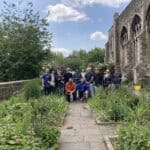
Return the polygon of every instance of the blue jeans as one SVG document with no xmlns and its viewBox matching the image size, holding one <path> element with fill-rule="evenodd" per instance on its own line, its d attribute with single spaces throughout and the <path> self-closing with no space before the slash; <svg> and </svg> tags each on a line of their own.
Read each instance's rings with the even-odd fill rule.
<svg viewBox="0 0 150 150">
<path fill-rule="evenodd" d="M 92 83 L 90 83 L 89 86 L 89 95 L 92 96 L 94 95 L 94 88 Z"/>
</svg>

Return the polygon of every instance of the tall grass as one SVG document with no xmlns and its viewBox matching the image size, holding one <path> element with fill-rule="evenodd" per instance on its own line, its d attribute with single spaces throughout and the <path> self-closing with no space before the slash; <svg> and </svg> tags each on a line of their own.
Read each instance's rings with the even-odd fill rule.
<svg viewBox="0 0 150 150">
<path fill-rule="evenodd" d="M 122 121 L 132 121 L 133 119 L 136 120 L 141 121 L 141 122 L 148 119 L 149 121 L 149 116 L 150 112 L 149 109 L 150 104 L 149 100 L 144 97 L 138 97 L 133 94 L 125 88 L 121 88 L 120 90 L 112 91 L 111 91 L 108 93 L 106 93 L 103 89 L 99 89 L 98 93 L 89 101 L 89 105 L 92 111 L 96 113 L 99 119 L 100 119 L 103 121 L 117 121 L 115 122 Z"/>
</svg>

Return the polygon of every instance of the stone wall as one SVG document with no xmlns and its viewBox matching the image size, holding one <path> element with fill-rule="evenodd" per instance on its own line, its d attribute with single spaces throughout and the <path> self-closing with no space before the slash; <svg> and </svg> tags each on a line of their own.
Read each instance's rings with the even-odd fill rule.
<svg viewBox="0 0 150 150">
<path fill-rule="evenodd" d="M 115 12 L 113 25 L 109 31 L 109 37 L 108 41 L 106 45 L 106 63 L 111 63 L 111 62 L 115 64 L 116 68 L 119 68 L 122 72 L 123 76 L 126 76 L 128 80 L 133 80 L 135 84 L 136 83 L 141 84 L 143 80 L 145 82 L 143 83 L 148 83 L 150 76 L 150 68 L 145 67 L 150 63 L 150 26 L 149 28 L 150 20 L 150 0 L 132 0 L 130 3 L 120 15 L 116 14 Z"/>
<path fill-rule="evenodd" d="M 6 82 L 0 83 L 0 100 L 8 99 L 10 96 L 18 94 L 24 86 L 27 81 L 30 81 L 28 80 L 21 80 L 23 81 L 18 81 Z"/>
</svg>

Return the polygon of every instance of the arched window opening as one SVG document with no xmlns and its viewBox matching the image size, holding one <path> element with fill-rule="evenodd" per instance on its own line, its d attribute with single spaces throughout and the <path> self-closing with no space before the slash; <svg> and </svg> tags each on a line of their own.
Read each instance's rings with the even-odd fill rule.
<svg viewBox="0 0 150 150">
<path fill-rule="evenodd" d="M 132 23 L 132 26 L 131 29 L 132 27 L 133 37 L 136 37 L 141 31 L 141 20 L 139 16 L 137 15 L 135 15 Z"/>
<path fill-rule="evenodd" d="M 123 46 L 128 40 L 128 32 L 126 27 L 123 27 L 121 33 L 121 42 Z"/>
<path fill-rule="evenodd" d="M 146 28 L 148 33 L 150 33 L 150 4 L 147 12 L 146 15 L 146 25 L 147 27 Z"/>
</svg>

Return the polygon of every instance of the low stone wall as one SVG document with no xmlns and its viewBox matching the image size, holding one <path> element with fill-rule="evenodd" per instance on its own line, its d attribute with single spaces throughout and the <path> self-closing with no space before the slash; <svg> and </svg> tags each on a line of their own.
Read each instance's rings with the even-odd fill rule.
<svg viewBox="0 0 150 150">
<path fill-rule="evenodd" d="M 0 83 L 0 100 L 8 99 L 10 96 L 15 95 L 21 90 L 27 81 L 30 81 L 28 80 L 23 80 L 21 81 L 16 81 L 8 82 L 4 82 Z"/>
</svg>

